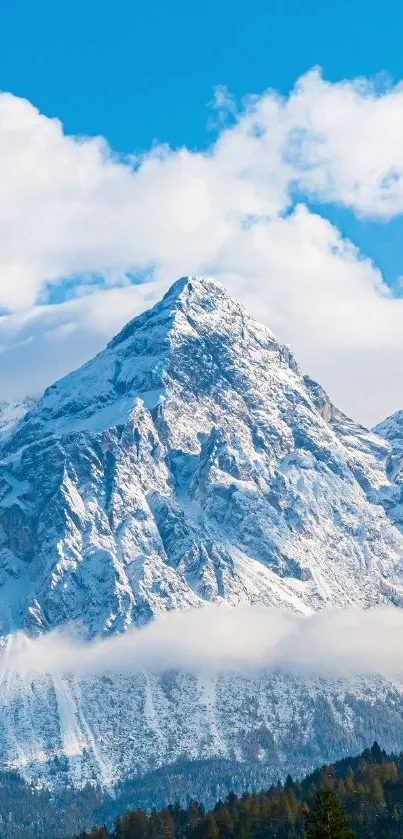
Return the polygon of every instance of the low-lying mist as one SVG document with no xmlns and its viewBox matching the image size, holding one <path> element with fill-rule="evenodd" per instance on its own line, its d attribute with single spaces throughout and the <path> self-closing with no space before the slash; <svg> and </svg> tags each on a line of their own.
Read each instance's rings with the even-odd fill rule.
<svg viewBox="0 0 403 839">
<path fill-rule="evenodd" d="M 137 672 L 143 670 L 154 672 L 175 669 L 191 672 L 210 671 L 216 672 L 235 671 L 252 675 L 263 672 L 284 671 L 312 677 L 321 676 L 331 678 L 375 674 L 403 682 L 403 610 L 392 607 L 379 607 L 363 611 L 355 608 L 328 610 L 306 616 L 286 611 L 257 607 L 233 607 L 212 605 L 190 611 L 166 613 L 142 629 L 132 629 L 121 635 L 90 641 L 80 641 L 76 628 L 51 632 L 32 639 L 20 631 L 9 638 L 0 655 L 0 671 L 6 669 L 25 679 L 32 679 L 43 674 L 103 674 Z"/>
</svg>

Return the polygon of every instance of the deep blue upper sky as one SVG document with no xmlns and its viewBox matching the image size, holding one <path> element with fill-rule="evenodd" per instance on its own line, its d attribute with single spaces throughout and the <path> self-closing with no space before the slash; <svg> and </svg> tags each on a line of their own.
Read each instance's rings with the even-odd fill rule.
<svg viewBox="0 0 403 839">
<path fill-rule="evenodd" d="M 126 152 L 149 148 L 154 140 L 202 148 L 212 141 L 208 107 L 215 85 L 226 85 L 236 97 L 273 87 L 286 94 L 300 75 L 316 64 L 322 65 L 325 77 L 331 81 L 359 75 L 373 76 L 385 70 L 394 82 L 403 76 L 403 55 L 400 42 L 403 29 L 403 5 L 394 0 L 354 0 L 329 0 L 325 4 L 314 0 L 182 0 L 143 2 L 136 0 L 34 0 L 4 0 L 0 7 L 0 88 L 28 98 L 47 115 L 60 117 L 69 133 L 105 135 L 116 150 Z M 348 212 L 331 210 L 328 214 L 358 245 L 380 265 L 388 282 L 403 272 L 401 245 L 403 225 L 400 218 L 387 225 L 356 222 Z"/>
<path fill-rule="evenodd" d="M 302 73 L 317 63 L 323 67 L 325 77 L 334 80 L 361 75 L 373 75 L 385 69 L 395 81 L 403 75 L 401 36 L 403 25 L 403 6 L 395 0 L 354 0 L 329 0 L 325 3 L 311 0 L 159 0 L 152 2 L 128 0 L 66 0 L 62 3 L 49 0 L 4 0 L 0 5 L 0 88 L 28 98 L 48 115 L 57 115 L 62 119 L 68 132 L 106 135 L 115 149 L 131 152 L 135 146 L 148 147 L 152 139 L 200 147 L 208 142 L 206 107 L 215 85 L 224 84 L 237 96 L 271 87 L 286 93 Z"/>
</svg>

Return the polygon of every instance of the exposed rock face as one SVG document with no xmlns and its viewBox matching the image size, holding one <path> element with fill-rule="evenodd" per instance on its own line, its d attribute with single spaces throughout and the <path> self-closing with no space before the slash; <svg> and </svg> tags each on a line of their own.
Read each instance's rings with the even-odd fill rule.
<svg viewBox="0 0 403 839">
<path fill-rule="evenodd" d="M 269 330 L 252 319 L 214 280 L 189 277 L 178 281 L 157 306 L 131 321 L 100 355 L 54 385 L 21 417 L 7 418 L 0 435 L 0 618 L 4 637 L 21 628 L 40 633 L 79 619 L 90 637 L 141 625 L 167 609 L 183 609 L 209 602 L 266 604 L 306 612 L 326 606 L 403 604 L 403 537 L 386 501 L 395 491 L 396 474 L 390 475 L 391 444 L 352 422 L 333 406 L 321 387 L 301 373 L 289 348 L 279 344 Z M 13 764 L 47 775 L 45 756 L 68 755 L 67 769 L 77 781 L 96 772 L 105 781 L 109 764 L 125 775 L 176 759 L 182 754 L 184 725 L 190 725 L 191 755 L 243 754 L 238 740 L 229 736 L 230 727 L 252 733 L 266 727 L 277 746 L 279 770 L 287 767 L 286 744 L 276 732 L 280 711 L 273 711 L 273 677 L 259 682 L 260 711 L 251 699 L 251 682 L 222 679 L 207 689 L 206 709 L 211 724 L 208 749 L 200 731 L 200 691 L 183 675 L 171 675 L 169 693 L 175 700 L 164 708 L 167 679 L 110 683 L 49 680 L 27 692 L 9 670 L 3 683 L 25 722 L 10 734 L 10 724 L 4 722 L 2 755 Z M 114 697 L 122 689 L 129 700 L 120 708 L 119 725 L 133 732 L 132 751 L 116 752 L 110 727 Z M 357 727 L 357 749 L 363 744 L 379 695 L 372 682 L 368 689 L 358 688 L 364 722 Z M 331 712 L 340 732 L 351 718 L 351 708 L 336 686 L 328 687 Z M 293 679 L 281 688 L 290 719 L 301 705 L 305 687 Z M 402 733 L 400 691 L 393 687 L 394 727 Z M 312 727 L 302 736 L 322 738 L 312 710 Z M 22 745 L 24 727 L 33 732 L 28 751 Z M 231 695 L 234 709 L 227 718 L 223 710 Z M 261 760 L 266 753 L 258 737 Z"/>
</svg>

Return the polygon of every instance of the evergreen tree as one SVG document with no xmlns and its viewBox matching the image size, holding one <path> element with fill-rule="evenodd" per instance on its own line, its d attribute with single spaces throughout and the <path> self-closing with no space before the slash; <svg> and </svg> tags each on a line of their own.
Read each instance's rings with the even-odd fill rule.
<svg viewBox="0 0 403 839">
<path fill-rule="evenodd" d="M 313 808 L 306 816 L 306 833 L 307 839 L 356 839 L 356 834 L 352 831 L 349 819 L 333 790 L 328 787 L 318 791 L 315 799 Z"/>
</svg>

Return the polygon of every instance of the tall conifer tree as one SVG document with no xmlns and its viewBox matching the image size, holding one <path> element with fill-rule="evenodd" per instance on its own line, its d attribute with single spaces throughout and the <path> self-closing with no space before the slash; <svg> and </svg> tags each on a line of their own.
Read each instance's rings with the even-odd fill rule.
<svg viewBox="0 0 403 839">
<path fill-rule="evenodd" d="M 317 793 L 313 809 L 306 815 L 306 833 L 307 839 L 356 839 L 356 834 L 352 831 L 349 818 L 346 813 L 333 790 L 329 788 L 323 788 Z"/>
</svg>

